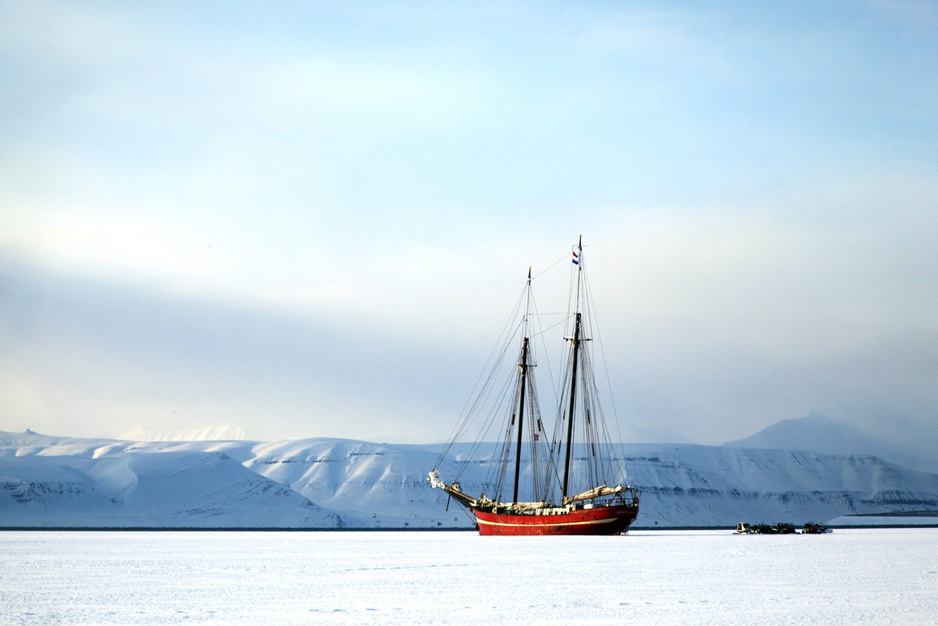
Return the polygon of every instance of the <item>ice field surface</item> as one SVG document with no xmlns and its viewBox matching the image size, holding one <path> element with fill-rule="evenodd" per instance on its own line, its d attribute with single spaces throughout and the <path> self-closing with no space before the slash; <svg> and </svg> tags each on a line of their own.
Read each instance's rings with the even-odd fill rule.
<svg viewBox="0 0 938 626">
<path fill-rule="evenodd" d="M 938 612 L 938 528 L 837 530 L 829 535 L 742 536 L 727 531 L 633 531 L 622 537 L 480 537 L 471 531 L 422 532 L 0 531 L 0 622 L 7 624 L 173 624 L 177 623 L 232 624 L 463 624 L 481 622 L 509 624 L 631 623 L 704 624 L 933 624 Z"/>
</svg>

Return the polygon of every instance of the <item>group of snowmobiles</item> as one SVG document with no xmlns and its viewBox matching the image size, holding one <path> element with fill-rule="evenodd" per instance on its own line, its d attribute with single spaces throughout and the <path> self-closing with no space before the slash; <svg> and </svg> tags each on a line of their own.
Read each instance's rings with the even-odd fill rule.
<svg viewBox="0 0 938 626">
<path fill-rule="evenodd" d="M 757 524 L 753 525 L 743 522 L 738 522 L 735 534 L 799 534 L 799 532 L 792 524 L 784 523 L 779 523 L 775 525 L 763 524 Z M 829 528 L 817 523 L 807 522 L 800 531 L 800 534 L 823 534 L 832 532 Z"/>
</svg>

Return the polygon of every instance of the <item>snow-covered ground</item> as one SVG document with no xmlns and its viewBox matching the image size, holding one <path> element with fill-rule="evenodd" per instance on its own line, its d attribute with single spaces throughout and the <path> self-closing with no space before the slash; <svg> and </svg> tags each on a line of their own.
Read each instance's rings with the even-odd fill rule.
<svg viewBox="0 0 938 626">
<path fill-rule="evenodd" d="M 637 623 L 680 624 L 933 624 L 938 611 L 938 529 L 850 529 L 826 535 L 744 536 L 727 531 L 634 531 L 624 537 L 481 537 L 471 532 L 113 532 L 0 531 L 0 622 L 18 624 L 90 623 L 103 624 L 213 623 L 236 624 L 280 623 L 439 624 L 498 623 L 504 624 Z"/>
</svg>

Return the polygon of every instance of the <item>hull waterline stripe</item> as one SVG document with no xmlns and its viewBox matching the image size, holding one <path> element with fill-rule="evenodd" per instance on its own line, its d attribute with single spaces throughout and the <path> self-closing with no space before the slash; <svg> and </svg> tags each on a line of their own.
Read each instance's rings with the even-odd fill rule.
<svg viewBox="0 0 938 626">
<path fill-rule="evenodd" d="M 550 527 L 561 526 L 568 526 L 591 525 L 601 524 L 622 521 L 623 517 L 613 517 L 595 520 L 580 521 L 574 522 L 548 521 L 536 523 L 511 523 L 490 521 L 477 517 L 476 521 L 482 524 L 496 526 L 523 527 L 539 527 L 546 526 Z"/>
</svg>

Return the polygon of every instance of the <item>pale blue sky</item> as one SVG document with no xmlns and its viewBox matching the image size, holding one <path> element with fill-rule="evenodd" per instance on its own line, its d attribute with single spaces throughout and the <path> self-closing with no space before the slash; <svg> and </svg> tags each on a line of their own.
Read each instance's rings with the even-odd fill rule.
<svg viewBox="0 0 938 626">
<path fill-rule="evenodd" d="M 528 268 L 549 266 L 584 233 L 622 427 L 636 440 L 718 442 L 745 436 L 777 420 L 819 412 L 881 436 L 934 443 L 938 437 L 938 112 L 938 9 L 932 2 L 650 3 L 110 3 L 0 2 L 0 429 L 114 437 L 138 428 L 167 431 L 237 423 L 254 439 L 334 436 L 415 443 L 440 440 L 449 433 Z"/>
</svg>

